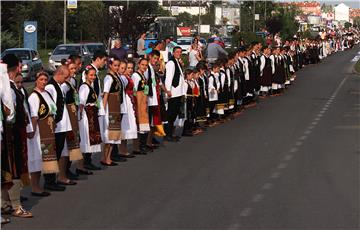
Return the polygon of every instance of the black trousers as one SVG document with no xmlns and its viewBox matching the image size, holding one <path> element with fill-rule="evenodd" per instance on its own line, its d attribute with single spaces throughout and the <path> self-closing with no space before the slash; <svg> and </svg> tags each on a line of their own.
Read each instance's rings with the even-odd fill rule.
<svg viewBox="0 0 360 230">
<path fill-rule="evenodd" d="M 61 154 L 63 150 L 66 138 L 66 136 L 67 132 L 62 132 L 60 133 L 55 133 L 55 138 L 56 150 L 57 160 L 59 161 Z M 54 173 L 50 174 L 44 174 L 45 184 L 55 184 L 56 182 L 56 174 Z"/>
<path fill-rule="evenodd" d="M 167 112 L 168 126 L 167 136 L 172 136 L 173 132 L 174 124 L 175 121 L 177 116 L 180 115 L 181 109 L 181 101 L 182 97 L 180 95 L 179 97 L 169 98 L 168 101 L 168 108 Z"/>
</svg>

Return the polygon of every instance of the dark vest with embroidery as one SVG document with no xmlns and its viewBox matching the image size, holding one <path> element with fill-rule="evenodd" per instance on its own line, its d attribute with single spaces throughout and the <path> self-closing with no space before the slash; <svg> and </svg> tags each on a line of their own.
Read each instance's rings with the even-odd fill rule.
<svg viewBox="0 0 360 230">
<path fill-rule="evenodd" d="M 65 98 L 66 104 L 71 104 L 75 103 L 75 96 L 74 98 L 76 91 L 76 90 L 72 85 L 70 82 L 65 81 L 65 84 L 69 87 L 69 91 L 66 94 Z"/>
<path fill-rule="evenodd" d="M 152 97 L 153 96 L 153 92 L 152 83 L 153 85 L 152 80 L 152 71 L 150 66 L 148 66 L 148 77 L 147 84 L 149 87 L 149 91 L 148 96 Z"/>
<path fill-rule="evenodd" d="M 139 72 L 135 72 L 141 77 L 141 80 L 138 82 L 137 91 L 143 91 L 145 89 L 146 81 L 145 77 L 141 74 Z"/>
<path fill-rule="evenodd" d="M 88 84 L 86 82 L 82 83 L 88 86 L 90 90 L 86 101 L 86 105 L 87 104 L 93 103 L 92 104 L 96 103 L 97 99 L 97 96 L 95 91 L 93 87 L 92 87 Z"/>
<path fill-rule="evenodd" d="M 120 103 L 124 102 L 123 101 L 123 97 L 124 87 L 122 82 L 118 76 L 114 76 L 113 74 L 109 73 L 108 74 L 112 79 L 113 81 L 110 88 L 109 93 L 119 93 L 120 99 Z"/>
<path fill-rule="evenodd" d="M 15 123 L 21 125 L 26 125 L 27 121 L 26 112 L 25 113 L 24 103 L 25 97 L 20 90 L 17 89 L 14 83 L 15 82 L 10 82 L 10 85 L 16 96 L 15 116 Z"/>
<path fill-rule="evenodd" d="M 65 101 L 63 94 L 63 92 L 60 87 L 58 83 L 52 78 L 51 78 L 48 83 L 48 84 L 53 85 L 56 91 L 57 95 L 56 102 L 55 102 L 57 107 L 57 111 L 55 117 L 55 122 L 57 123 L 61 121 L 63 116 Z"/>
<path fill-rule="evenodd" d="M 49 106 L 41 94 L 35 90 L 32 92 L 35 93 L 38 97 L 40 101 L 39 104 L 38 114 L 38 118 L 39 120 L 43 120 L 47 118 L 50 114 L 50 110 Z M 46 91 L 49 95 L 51 98 L 51 95 Z"/>
<path fill-rule="evenodd" d="M 168 61 L 170 61 L 174 62 L 175 69 L 173 78 L 172 82 L 172 86 L 176 88 L 179 85 L 181 74 L 180 68 L 178 62 L 173 58 Z"/>
</svg>

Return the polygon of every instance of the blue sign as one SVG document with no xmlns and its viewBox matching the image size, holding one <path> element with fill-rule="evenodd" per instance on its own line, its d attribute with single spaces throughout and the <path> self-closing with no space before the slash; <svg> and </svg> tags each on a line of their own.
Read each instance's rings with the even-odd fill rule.
<svg viewBox="0 0 360 230">
<path fill-rule="evenodd" d="M 37 50 L 37 29 L 38 31 L 37 25 L 37 21 L 24 21 L 24 48 L 27 48 Z"/>
</svg>

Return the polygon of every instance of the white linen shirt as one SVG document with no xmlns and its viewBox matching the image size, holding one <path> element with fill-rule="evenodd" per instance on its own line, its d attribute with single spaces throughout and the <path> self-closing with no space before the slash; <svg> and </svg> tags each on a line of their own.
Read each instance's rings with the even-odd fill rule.
<svg viewBox="0 0 360 230">
<path fill-rule="evenodd" d="M 66 103 L 64 103 L 63 115 L 61 120 L 57 123 L 56 124 L 55 133 L 59 133 L 64 132 L 71 131 L 72 129 L 68 112 L 66 105 Z M 49 92 L 53 99 L 56 104 L 57 98 L 58 96 L 55 88 L 53 85 L 49 84 L 50 85 L 46 85 L 45 90 L 47 90 Z M 63 95 L 59 95 L 63 97 L 64 97 L 64 95 L 63 88 L 58 84 L 60 88 L 63 93 Z"/>
<path fill-rule="evenodd" d="M 173 79 L 175 71 L 175 63 L 172 61 L 167 62 L 166 67 L 166 73 L 165 84 L 166 90 L 170 91 L 172 95 L 171 94 L 171 98 L 182 96 L 186 94 L 186 91 L 184 91 L 184 86 L 185 82 L 183 74 L 183 72 L 180 65 L 176 59 L 176 63 L 179 67 L 180 71 L 180 75 L 179 84 L 177 87 L 173 87 L 172 84 Z"/>
</svg>

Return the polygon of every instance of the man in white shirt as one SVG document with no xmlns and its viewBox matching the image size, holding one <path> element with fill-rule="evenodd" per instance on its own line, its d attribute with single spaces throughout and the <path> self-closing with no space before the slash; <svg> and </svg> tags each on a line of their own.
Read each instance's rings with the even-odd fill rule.
<svg viewBox="0 0 360 230">
<path fill-rule="evenodd" d="M 56 191 L 64 191 L 65 189 L 64 185 L 75 185 L 76 182 L 69 180 L 66 175 L 68 160 L 69 155 L 67 147 L 66 138 L 67 132 L 72 130 L 70 119 L 65 102 L 65 95 L 61 86 L 69 74 L 69 69 L 65 66 L 60 66 L 55 72 L 53 78 L 50 79 L 47 86 L 45 88 L 50 94 L 55 103 L 56 103 L 57 111 L 55 118 L 56 126 L 55 131 L 56 153 L 59 164 L 59 177 L 56 183 L 56 174 L 44 174 L 45 182 L 45 189 Z"/>
<path fill-rule="evenodd" d="M 173 138 L 174 127 L 174 123 L 177 117 L 180 113 L 181 104 L 184 98 L 185 93 L 184 88 L 184 78 L 181 63 L 180 65 L 182 51 L 181 47 L 177 46 L 173 48 L 173 58 L 168 61 L 166 65 L 166 70 L 165 87 L 167 91 L 166 93 L 168 98 L 168 111 L 167 109 L 168 127 L 166 140 L 171 141 L 178 140 Z"/>
</svg>

